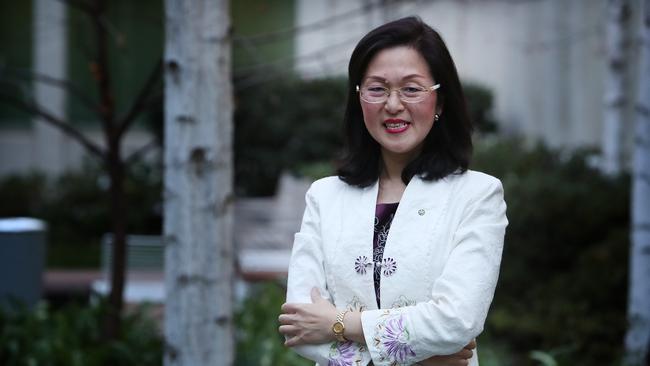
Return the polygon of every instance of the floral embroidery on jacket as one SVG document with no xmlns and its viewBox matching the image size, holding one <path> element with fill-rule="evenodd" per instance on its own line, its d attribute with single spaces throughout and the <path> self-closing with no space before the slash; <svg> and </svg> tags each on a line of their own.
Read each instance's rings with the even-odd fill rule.
<svg viewBox="0 0 650 366">
<path fill-rule="evenodd" d="M 383 259 L 381 267 L 383 271 L 384 276 L 390 276 L 395 273 L 395 272 L 397 268 L 397 262 L 392 258 L 388 257 Z"/>
<path fill-rule="evenodd" d="M 359 274 L 364 275 L 366 272 L 366 268 L 372 266 L 372 262 L 369 261 L 367 256 L 358 256 L 355 261 L 355 271 Z"/>
<path fill-rule="evenodd" d="M 410 334 L 404 323 L 404 318 L 402 314 L 392 314 L 387 311 L 381 316 L 385 318 L 377 326 L 374 338 L 374 344 L 378 349 L 381 361 L 389 361 L 391 366 L 405 365 L 407 362 L 407 358 L 417 356 L 409 344 L 410 338 Z"/>
<path fill-rule="evenodd" d="M 331 345 L 328 361 L 328 366 L 355 366 L 358 362 L 362 360 L 360 353 L 362 350 L 357 350 L 353 341 L 348 341 L 344 342 L 336 342 Z"/>
<path fill-rule="evenodd" d="M 416 301 L 414 300 L 408 299 L 405 295 L 401 295 L 392 303 L 391 308 L 395 309 L 403 307 L 416 305 Z"/>
<path fill-rule="evenodd" d="M 363 311 L 367 309 L 367 306 L 362 302 L 360 300 L 357 296 L 353 296 L 353 297 L 346 305 L 346 309 L 350 311 L 362 312 Z"/>
</svg>

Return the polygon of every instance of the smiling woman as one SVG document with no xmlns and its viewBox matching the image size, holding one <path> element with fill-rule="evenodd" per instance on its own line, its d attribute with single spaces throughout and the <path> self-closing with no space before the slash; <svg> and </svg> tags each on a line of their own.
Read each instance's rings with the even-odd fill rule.
<svg viewBox="0 0 650 366">
<path fill-rule="evenodd" d="M 279 331 L 286 336 L 286 345 L 321 365 L 478 365 L 474 339 L 481 333 L 497 281 L 507 218 L 501 183 L 491 176 L 468 170 L 471 151 L 471 126 L 455 66 L 443 41 L 434 30 L 417 18 L 411 17 L 388 23 L 372 31 L 359 42 L 352 55 L 349 67 L 348 99 L 345 121 L 347 152 L 335 176 L 315 181 L 306 196 L 306 207 L 300 232 L 296 233 L 289 270 L 287 301 L 282 307 Z"/>
</svg>

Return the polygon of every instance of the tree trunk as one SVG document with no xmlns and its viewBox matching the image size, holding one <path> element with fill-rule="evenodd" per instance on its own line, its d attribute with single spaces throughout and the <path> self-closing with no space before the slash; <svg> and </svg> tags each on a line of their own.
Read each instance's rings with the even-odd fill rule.
<svg viewBox="0 0 650 366">
<path fill-rule="evenodd" d="M 630 0 L 609 0 L 607 7 L 607 22 L 606 31 L 607 53 L 607 67 L 604 104 L 604 112 L 602 142 L 603 170 L 606 174 L 615 175 L 621 171 L 623 162 L 623 137 L 625 113 L 630 102 L 627 91 L 629 81 L 627 77 L 630 44 L 629 39 L 629 32 L 631 21 L 631 8 Z"/>
<path fill-rule="evenodd" d="M 644 359 L 648 362 L 650 337 L 650 0 L 644 0 L 641 58 L 638 80 L 639 84 L 638 101 L 635 109 L 636 115 L 631 212 L 632 219 L 631 236 L 628 318 L 629 327 L 626 339 L 627 362 L 632 365 L 640 365 Z"/>
<path fill-rule="evenodd" d="M 109 296 L 109 306 L 104 330 L 108 339 L 118 339 L 121 334 L 121 317 L 124 301 L 123 295 L 124 291 L 127 260 L 126 255 L 126 241 L 127 207 L 126 193 L 124 188 L 125 174 L 125 167 L 120 155 L 120 146 L 119 141 L 114 140 L 109 142 L 110 145 L 107 158 L 106 169 L 109 173 L 110 185 L 110 197 L 112 236 L 112 244 L 111 283 L 111 290 Z"/>
<path fill-rule="evenodd" d="M 233 365 L 234 345 L 232 305 L 233 248 L 231 228 L 232 194 L 232 92 L 230 73 L 230 28 L 228 0 L 166 0 L 165 83 L 165 194 L 164 234 L 166 247 L 165 260 L 166 304 L 165 315 L 165 365 Z"/>
</svg>

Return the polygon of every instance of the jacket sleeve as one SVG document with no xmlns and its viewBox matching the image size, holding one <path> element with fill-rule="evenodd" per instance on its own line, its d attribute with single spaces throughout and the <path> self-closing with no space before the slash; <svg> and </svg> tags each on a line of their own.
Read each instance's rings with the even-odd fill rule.
<svg viewBox="0 0 650 366">
<path fill-rule="evenodd" d="M 314 184 L 306 194 L 306 207 L 301 226 L 300 232 L 296 232 L 289 266 L 287 288 L 287 303 L 311 303 L 310 290 L 316 286 L 320 291 L 321 296 L 333 303 L 332 297 L 327 287 L 324 265 L 324 256 L 321 237 L 319 208 L 314 193 Z M 323 366 L 345 360 L 361 359 L 362 346 L 353 342 L 332 342 L 327 344 L 311 345 L 304 345 L 292 347 L 299 355 L 314 361 Z"/>
<path fill-rule="evenodd" d="M 428 358 L 435 355 L 446 355 L 456 353 L 474 338 L 481 333 L 497 282 L 507 219 L 505 214 L 506 210 L 501 183 L 495 179 L 466 205 L 459 224 L 453 236 L 452 249 L 441 274 L 434 282 L 429 301 L 397 309 L 366 311 L 362 313 L 362 325 L 365 339 L 375 366 L 411 364 Z"/>
</svg>

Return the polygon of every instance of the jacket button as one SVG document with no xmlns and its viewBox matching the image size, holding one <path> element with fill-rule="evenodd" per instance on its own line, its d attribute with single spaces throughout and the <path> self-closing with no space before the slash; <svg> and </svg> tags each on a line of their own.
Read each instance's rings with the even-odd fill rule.
<svg viewBox="0 0 650 366">
<path fill-rule="evenodd" d="M 422 216 L 425 214 L 425 210 L 423 209 L 419 209 L 418 212 L 419 215 Z"/>
</svg>

